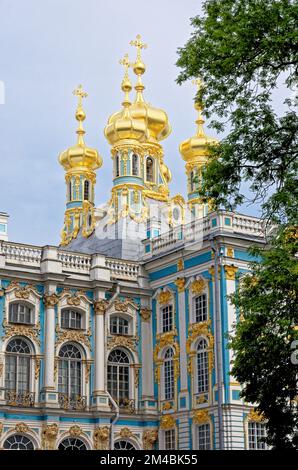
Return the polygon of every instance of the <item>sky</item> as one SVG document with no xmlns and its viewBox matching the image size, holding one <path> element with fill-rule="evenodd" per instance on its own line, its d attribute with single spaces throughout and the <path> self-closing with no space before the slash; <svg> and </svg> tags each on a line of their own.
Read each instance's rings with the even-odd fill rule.
<svg viewBox="0 0 298 470">
<path fill-rule="evenodd" d="M 102 133 L 110 115 L 121 108 L 122 94 L 120 87 L 123 74 L 119 61 L 127 51 L 134 60 L 136 50 L 128 44 L 138 33 L 149 47 L 142 53 L 147 69 L 143 79 L 146 89 L 144 94 L 147 101 L 167 112 L 173 129 L 171 135 L 162 143 L 165 151 L 165 162 L 172 171 L 171 195 L 178 193 L 186 195 L 186 179 L 183 160 L 179 153 L 179 143 L 194 134 L 196 114 L 193 108 L 194 87 L 190 82 L 180 86 L 175 83 L 179 71 L 175 64 L 177 60 L 177 48 L 183 46 L 191 35 L 190 18 L 200 13 L 202 0 L 152 0 L 148 1 L 132 0 L 115 0 L 108 2 L 104 0 L 0 0 L 0 85 L 5 88 L 5 101 L 0 106 L 0 212 L 7 212 L 10 216 L 8 228 L 10 241 L 38 245 L 59 245 L 60 233 L 63 223 L 66 195 L 63 169 L 58 162 L 58 154 L 76 142 L 76 122 L 74 116 L 77 101 L 71 93 L 79 83 L 89 93 L 84 105 L 87 116 L 84 124 L 87 144 L 98 149 L 103 158 L 103 166 L 97 171 L 96 205 L 108 200 L 112 184 L 112 165 L 110 148 Z M 244 212 L 254 215 L 258 209 L 254 207 L 248 207 Z"/>
</svg>

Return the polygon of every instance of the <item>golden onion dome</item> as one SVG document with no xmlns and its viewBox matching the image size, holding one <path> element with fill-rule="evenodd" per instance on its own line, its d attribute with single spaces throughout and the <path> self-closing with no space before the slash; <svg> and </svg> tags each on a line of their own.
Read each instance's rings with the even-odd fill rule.
<svg viewBox="0 0 298 470">
<path fill-rule="evenodd" d="M 183 158 L 187 162 L 192 162 L 205 163 L 207 157 L 209 153 L 209 146 L 218 144 L 218 140 L 206 134 L 204 128 L 204 120 L 202 117 L 202 106 L 195 102 L 195 108 L 198 112 L 198 119 L 195 121 L 197 125 L 197 131 L 195 135 L 184 141 L 179 145 L 179 150 Z M 202 87 L 200 79 L 194 83 L 198 85 Z"/>
<path fill-rule="evenodd" d="M 172 174 L 170 170 L 167 165 L 162 162 L 160 166 L 161 167 L 161 171 L 167 183 L 169 183 L 172 179 Z"/>
<path fill-rule="evenodd" d="M 102 166 L 102 159 L 97 150 L 89 147 L 85 144 L 84 139 L 85 129 L 84 131 L 82 123 L 85 119 L 86 115 L 82 107 L 82 98 L 87 96 L 87 93 L 83 92 L 81 84 L 79 87 L 72 93 L 79 97 L 79 101 L 75 116 L 78 122 L 79 122 L 79 126 L 76 132 L 78 134 L 78 138 L 77 143 L 73 146 L 62 152 L 59 156 L 59 161 L 66 171 L 73 169 L 80 168 L 80 169 L 85 168 L 91 170 L 95 170 Z"/>
<path fill-rule="evenodd" d="M 131 111 L 131 103 L 129 99 L 129 92 L 131 91 L 132 87 L 128 74 L 128 67 L 131 65 L 128 59 L 128 54 L 126 54 L 124 58 L 119 62 L 125 66 L 125 74 L 121 86 L 122 91 L 125 93 L 125 97 L 122 103 L 123 109 L 111 115 L 105 128 L 104 134 L 110 144 L 113 145 L 122 140 L 135 140 L 143 143 L 146 139 L 146 127 L 144 122 L 133 118 Z"/>
</svg>

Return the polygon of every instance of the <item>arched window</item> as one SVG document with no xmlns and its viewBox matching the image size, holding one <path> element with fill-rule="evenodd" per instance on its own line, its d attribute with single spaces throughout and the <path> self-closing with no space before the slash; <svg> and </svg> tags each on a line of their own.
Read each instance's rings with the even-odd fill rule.
<svg viewBox="0 0 298 470">
<path fill-rule="evenodd" d="M 6 439 L 4 442 L 3 447 L 6 450 L 34 450 L 34 446 L 32 442 L 28 437 L 18 434 L 14 434 Z"/>
<path fill-rule="evenodd" d="M 134 154 L 132 156 L 132 175 L 137 176 L 139 175 L 139 159 L 138 155 Z"/>
<path fill-rule="evenodd" d="M 120 176 L 120 158 L 118 154 L 117 153 L 115 160 L 115 176 L 118 177 Z"/>
<path fill-rule="evenodd" d="M 162 323 L 162 332 L 166 332 L 174 330 L 173 329 L 173 306 L 171 305 L 166 305 L 161 309 Z"/>
<path fill-rule="evenodd" d="M 118 402 L 119 406 L 126 404 L 129 397 L 129 391 L 130 379 L 129 375 L 130 371 L 129 363 L 130 363 L 129 359 L 126 353 L 119 349 L 115 349 L 110 353 L 108 358 L 107 379 L 108 390 L 112 397 Z"/>
<path fill-rule="evenodd" d="M 211 448 L 210 429 L 210 425 L 211 424 L 207 423 L 206 424 L 202 424 L 197 426 L 197 450 L 210 450 Z"/>
<path fill-rule="evenodd" d="M 129 333 L 129 324 L 128 320 L 118 316 L 112 316 L 110 319 L 110 333 L 113 334 L 124 335 L 128 335 Z"/>
<path fill-rule="evenodd" d="M 174 399 L 174 373 L 173 354 L 173 350 L 170 348 L 166 350 L 164 357 L 164 396 L 165 400 L 170 400 Z"/>
<path fill-rule="evenodd" d="M 86 444 L 80 439 L 72 437 L 70 437 L 65 439 L 59 444 L 58 449 L 59 450 L 76 450 L 74 451 L 83 450 L 87 450 Z"/>
<path fill-rule="evenodd" d="M 5 371 L 5 387 L 6 389 L 18 392 L 29 392 L 30 388 L 30 370 L 31 366 L 30 361 L 30 348 L 27 342 L 21 338 L 13 338 L 8 344 L 6 348 Z"/>
<path fill-rule="evenodd" d="M 154 180 L 154 171 L 153 173 L 154 164 L 153 160 L 151 157 L 147 157 L 146 162 L 146 180 L 149 182 L 153 182 Z"/>
<path fill-rule="evenodd" d="M 209 373 L 208 360 L 207 341 L 203 338 L 199 340 L 197 350 L 197 393 L 204 393 L 208 392 L 209 384 Z"/>
<path fill-rule="evenodd" d="M 82 329 L 82 314 L 72 309 L 63 309 L 61 313 L 61 326 L 62 328 L 73 329 Z"/>
<path fill-rule="evenodd" d="M 87 200 L 87 202 L 90 198 L 90 184 L 88 180 L 85 180 L 84 183 L 84 200 Z"/>
<path fill-rule="evenodd" d="M 195 322 L 202 322 L 207 321 L 207 296 L 206 294 L 202 294 L 194 298 L 195 319 Z"/>
<path fill-rule="evenodd" d="M 9 322 L 16 323 L 27 324 L 31 324 L 32 322 L 32 308 L 22 303 L 14 302 L 9 305 Z"/>
<path fill-rule="evenodd" d="M 58 391 L 68 396 L 73 399 L 77 399 L 81 395 L 82 385 L 82 358 L 81 353 L 77 346 L 71 343 L 67 343 L 60 349 L 59 356 L 59 362 L 58 385 Z"/>
<path fill-rule="evenodd" d="M 136 450 L 135 446 L 128 441 L 122 440 L 115 442 L 114 447 L 115 450 Z"/>
</svg>

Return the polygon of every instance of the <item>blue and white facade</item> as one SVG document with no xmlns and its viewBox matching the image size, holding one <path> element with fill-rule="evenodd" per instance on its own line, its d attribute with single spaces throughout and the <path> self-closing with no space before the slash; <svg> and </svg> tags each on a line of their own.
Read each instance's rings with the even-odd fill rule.
<svg viewBox="0 0 298 470">
<path fill-rule="evenodd" d="M 242 274 L 247 271 L 250 258 L 246 251 L 252 243 L 263 243 L 261 221 L 235 213 L 219 212 L 210 214 L 203 219 L 203 240 L 193 242 L 195 227 L 187 226 L 177 228 L 166 236 L 146 240 L 143 259 L 139 261 L 120 260 L 97 254 L 88 255 L 51 246 L 41 247 L 18 244 L 4 240 L 0 241 L 0 307 L 1 321 L 0 412 L 1 448 L 15 448 L 54 449 L 74 446 L 84 449 L 134 448 L 139 449 L 216 449 L 220 446 L 218 419 L 220 394 L 222 448 L 227 449 L 252 449 L 263 430 L 263 425 L 251 406 L 240 400 L 240 386 L 230 374 L 232 351 L 228 349 L 226 336 L 239 315 L 226 297 L 235 290 Z M 216 319 L 219 323 L 220 337 L 216 337 Z M 217 369 L 218 359 L 221 371 Z"/>
</svg>

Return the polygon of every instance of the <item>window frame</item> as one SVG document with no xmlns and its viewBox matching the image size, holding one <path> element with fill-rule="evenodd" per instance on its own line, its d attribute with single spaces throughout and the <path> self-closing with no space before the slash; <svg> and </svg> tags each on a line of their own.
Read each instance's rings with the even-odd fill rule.
<svg viewBox="0 0 298 470">
<path fill-rule="evenodd" d="M 193 296 L 192 302 L 193 306 L 193 322 L 196 323 L 202 323 L 208 321 L 209 316 L 208 307 L 208 297 L 207 292 L 203 292 L 201 293 Z M 198 319 L 197 310 L 197 305 L 196 303 L 199 298 L 203 298 L 204 302 L 201 303 L 204 304 L 201 308 L 202 312 L 198 316 L 203 316 L 204 314 L 205 318 L 203 319 Z M 205 311 L 205 316 L 204 313 L 204 309 Z"/>
<path fill-rule="evenodd" d="M 77 398 L 77 396 L 84 396 L 84 383 L 83 379 L 84 375 L 84 355 L 81 349 L 79 344 L 72 342 L 67 342 L 62 345 L 59 351 L 58 356 L 58 363 L 57 386 L 58 392 L 65 395 L 69 397 Z M 63 349 L 71 346 L 76 349 L 80 356 L 81 357 L 73 358 L 65 356 L 60 356 Z M 76 388 L 76 386 L 80 393 L 73 393 L 72 390 Z M 62 373 L 66 370 L 66 375 Z M 76 364 L 74 366 L 70 364 Z M 63 379 L 60 381 L 61 377 Z"/>
<path fill-rule="evenodd" d="M 126 336 L 130 336 L 131 334 L 131 323 L 129 319 L 117 314 L 118 313 L 114 313 L 109 316 L 109 332 L 111 335 Z M 118 324 L 122 321 L 127 323 L 123 325 Z M 115 321 L 116 319 L 116 325 L 112 325 L 112 322 Z M 119 331 L 124 328 L 128 331 L 124 332 L 126 331 Z M 114 326 L 116 327 L 116 331 L 112 331 Z"/>
<path fill-rule="evenodd" d="M 195 360 L 195 395 L 205 394 L 209 394 L 210 388 L 210 379 L 209 356 L 209 347 L 208 340 L 203 336 L 198 339 L 196 344 L 195 353 L 196 351 Z M 199 358 L 201 361 L 201 368 L 203 363 L 205 366 L 202 373 L 199 374 Z M 199 345 L 203 340 L 205 342 L 205 346 L 203 349 L 199 349 Z"/>
<path fill-rule="evenodd" d="M 84 330 L 83 322 L 84 320 L 84 314 L 79 310 L 66 307 L 61 308 L 60 317 L 60 324 L 61 328 L 71 330 Z M 80 317 L 80 325 L 79 327 L 73 326 L 71 326 L 71 321 L 75 321 L 76 323 L 77 319 L 75 318 L 76 319 L 71 318 L 72 313 L 73 314 L 81 316 Z M 69 312 L 68 326 L 66 326 L 63 322 L 63 316 L 67 313 L 65 312 Z"/>
<path fill-rule="evenodd" d="M 257 438 L 266 437 L 266 426 L 264 422 L 260 422 L 249 420 L 247 423 L 247 450 L 265 450 L 269 449 L 265 442 L 259 442 Z M 254 430 L 255 435 L 250 432 L 250 427 L 253 427 L 253 432 Z M 258 436 L 260 426 L 262 430 L 262 434 Z M 252 439 L 255 446 L 256 444 L 256 447 L 251 447 Z"/>
<path fill-rule="evenodd" d="M 10 391 L 14 391 L 17 393 L 22 393 L 26 392 L 31 393 L 33 387 L 32 376 L 33 365 L 32 362 L 32 346 L 26 338 L 20 337 L 11 337 L 5 347 L 5 352 L 4 385 L 5 389 Z M 29 351 L 24 353 L 17 351 L 7 351 L 7 349 L 11 343 L 15 342 L 17 341 L 21 341 L 25 344 Z M 19 387 L 20 383 L 25 383 L 25 380 L 20 380 L 20 376 L 26 376 L 26 387 Z M 13 381 L 13 387 L 9 385 L 9 381 L 11 384 Z M 10 375 L 7 377 L 8 373 Z M 14 378 L 9 378 L 12 376 Z"/>
<path fill-rule="evenodd" d="M 8 322 L 10 323 L 24 325 L 34 325 L 34 308 L 30 303 L 30 305 L 27 303 L 14 300 L 14 301 L 10 302 L 8 308 Z M 29 314 L 30 320 L 29 322 L 25 321 L 20 321 L 19 315 L 23 312 L 18 311 L 21 309 L 19 309 L 21 307 L 25 308 L 29 310 Z M 11 311 L 15 305 L 19 307 L 17 313 L 16 312 L 17 318 L 17 320 L 11 319 L 12 312 Z"/>
<path fill-rule="evenodd" d="M 145 168 L 146 182 L 150 183 L 154 183 L 155 177 L 154 159 L 150 155 L 146 157 L 145 162 Z M 148 161 L 152 161 L 150 162 L 152 163 L 150 173 L 148 170 Z M 149 180 L 148 175 L 150 175 L 150 179 Z"/>
</svg>

